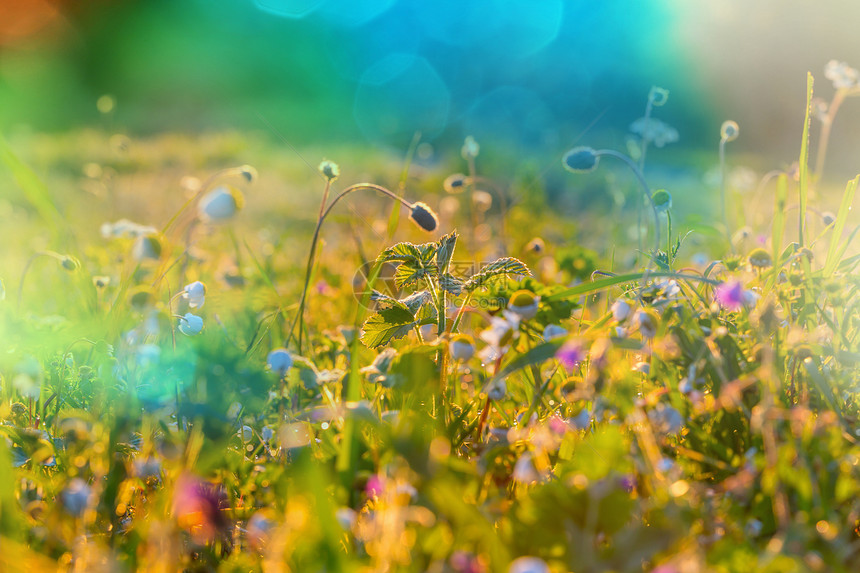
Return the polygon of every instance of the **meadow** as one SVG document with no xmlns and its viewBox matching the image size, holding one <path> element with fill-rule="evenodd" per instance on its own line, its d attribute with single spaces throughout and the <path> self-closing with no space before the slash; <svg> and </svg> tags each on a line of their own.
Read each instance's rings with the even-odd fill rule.
<svg viewBox="0 0 860 573">
<path fill-rule="evenodd" d="M 347 146 L 291 150 L 239 132 L 199 138 L 177 134 L 135 138 L 104 129 L 0 138 L 2 240 L 0 326 L 0 571 L 425 571 L 447 573 L 853 571 L 860 567 L 860 408 L 856 399 L 860 362 L 855 194 L 860 176 L 846 183 L 825 177 L 829 133 L 841 105 L 860 92 L 857 70 L 832 61 L 798 104 L 798 155 L 762 175 L 735 169 L 731 145 L 744 128 L 726 120 L 701 168 L 716 166 L 699 199 L 651 186 L 646 163 L 675 145 L 679 132 L 658 119 L 671 94 L 654 87 L 624 149 L 594 149 L 584 140 L 548 159 L 549 168 L 517 181 L 497 180 L 472 136 L 455 149 L 433 149 L 419 137 L 398 157 Z M 576 219 L 558 213 L 546 187 L 549 178 L 592 207 Z"/>
</svg>

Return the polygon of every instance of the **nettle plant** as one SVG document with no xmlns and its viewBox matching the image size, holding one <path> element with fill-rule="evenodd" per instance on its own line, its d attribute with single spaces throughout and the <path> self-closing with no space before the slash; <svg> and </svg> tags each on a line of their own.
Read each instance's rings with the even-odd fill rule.
<svg viewBox="0 0 860 573">
<path fill-rule="evenodd" d="M 397 288 L 412 291 L 408 296 L 399 299 L 378 291 L 372 291 L 371 300 L 377 303 L 379 310 L 368 318 L 363 325 L 361 340 L 369 348 L 379 348 L 407 335 L 413 328 L 421 341 L 420 326 L 435 324 L 439 335 L 457 331 L 461 319 L 473 295 L 481 289 L 487 287 L 491 279 L 512 275 L 531 275 L 530 269 L 521 261 L 512 257 L 503 257 L 483 266 L 480 271 L 469 277 L 457 277 L 449 271 L 459 235 L 455 230 L 435 242 L 418 245 L 406 242 L 399 243 L 383 251 L 376 260 L 377 269 L 385 264 L 395 264 L 396 268 L 393 279 Z M 449 297 L 463 297 L 452 324 L 447 323 L 447 311 L 449 304 Z"/>
</svg>

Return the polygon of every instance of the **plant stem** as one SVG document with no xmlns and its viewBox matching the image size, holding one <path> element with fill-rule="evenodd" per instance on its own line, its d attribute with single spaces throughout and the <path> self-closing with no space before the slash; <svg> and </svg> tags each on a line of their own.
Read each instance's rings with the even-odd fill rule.
<svg viewBox="0 0 860 573">
<path fill-rule="evenodd" d="M 650 189 L 640 169 L 633 161 L 630 157 L 614 150 L 606 149 L 594 151 L 595 156 L 609 156 L 620 160 L 626 164 L 635 175 L 645 196 L 652 208 L 654 217 L 655 237 L 655 251 L 659 250 L 660 244 L 660 228 L 658 212 L 652 198 Z M 640 228 L 640 241 L 641 239 L 641 226 Z"/>
<path fill-rule="evenodd" d="M 412 209 L 412 204 L 384 187 L 369 183 L 358 183 L 347 188 L 334 198 L 330 205 L 326 207 L 325 202 L 321 206 L 319 218 L 315 229 L 307 262 L 304 284 L 297 314 L 293 321 L 288 334 L 287 343 L 293 335 L 294 328 L 298 323 L 297 346 L 298 353 L 302 354 L 302 342 L 304 323 L 304 311 L 307 298 L 307 293 L 311 274 L 322 225 L 325 220 L 336 204 L 344 197 L 358 190 L 365 189 L 376 190 Z M 327 199 L 330 184 L 328 181 L 324 193 L 324 201 Z"/>
<path fill-rule="evenodd" d="M 719 150 L 720 175 L 721 208 L 722 218 L 726 234 L 726 238 L 730 248 L 731 253 L 734 254 L 734 246 L 731 235 L 728 218 L 727 205 L 726 176 L 725 153 L 725 147 L 728 140 L 723 136 L 720 141 Z"/>
</svg>

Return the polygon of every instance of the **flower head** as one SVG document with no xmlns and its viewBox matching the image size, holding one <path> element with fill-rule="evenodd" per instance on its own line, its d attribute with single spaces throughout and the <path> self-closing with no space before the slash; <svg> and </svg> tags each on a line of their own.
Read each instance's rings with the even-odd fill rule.
<svg viewBox="0 0 860 573">
<path fill-rule="evenodd" d="M 198 205 L 198 213 L 201 219 L 206 222 L 222 222 L 230 219 L 244 206 L 244 198 L 241 192 L 237 189 L 226 185 L 217 187 L 202 197 Z"/>
<path fill-rule="evenodd" d="M 586 357 L 586 350 L 581 340 L 575 339 L 570 339 L 561 346 L 555 354 L 555 358 L 565 366 L 568 370 L 572 370 L 578 366 Z"/>
<path fill-rule="evenodd" d="M 508 306 L 509 311 L 517 315 L 522 320 L 529 320 L 535 317 L 537 313 L 540 297 L 528 290 L 523 289 L 515 292 L 510 298 Z"/>
<path fill-rule="evenodd" d="M 656 190 L 652 195 L 652 201 L 657 211 L 663 213 L 669 211 L 672 207 L 672 198 L 670 193 L 664 189 Z"/>
<path fill-rule="evenodd" d="M 629 303 L 623 299 L 617 299 L 610 307 L 614 319 L 619 322 L 623 322 L 629 315 L 631 310 L 631 307 Z"/>
<path fill-rule="evenodd" d="M 511 562 L 508 573 L 549 573 L 550 570 L 546 562 L 537 557 L 526 556 L 520 557 Z"/>
<path fill-rule="evenodd" d="M 464 334 L 457 334 L 452 340 L 449 347 L 451 357 L 455 360 L 468 361 L 474 354 L 475 350 L 474 341 L 471 336 Z"/>
<path fill-rule="evenodd" d="M 276 348 L 269 353 L 267 357 L 267 366 L 272 371 L 283 377 L 293 364 L 292 358 L 289 352 L 284 348 Z"/>
<path fill-rule="evenodd" d="M 90 501 L 92 492 L 86 481 L 80 478 L 73 478 L 62 492 L 61 498 L 63 503 L 63 507 L 73 516 L 80 516 L 88 506 Z"/>
<path fill-rule="evenodd" d="M 199 281 L 195 281 L 190 283 L 183 288 L 182 297 L 188 301 L 188 306 L 191 308 L 200 308 L 204 305 L 205 299 L 206 288 L 205 284 Z"/>
<path fill-rule="evenodd" d="M 203 328 L 203 322 L 202 318 L 189 312 L 184 315 L 185 316 L 180 317 L 178 327 L 181 332 L 186 335 L 191 336 L 199 334 Z"/>
<path fill-rule="evenodd" d="M 462 193 L 466 187 L 466 176 L 460 173 L 456 173 L 449 176 L 444 180 L 443 185 L 444 190 L 448 193 L 455 194 Z"/>
<path fill-rule="evenodd" d="M 741 282 L 736 280 L 721 283 L 715 290 L 714 298 L 722 307 L 732 311 L 740 310 L 743 306 L 745 301 L 744 289 Z"/>
<path fill-rule="evenodd" d="M 831 60 L 825 65 L 824 73 L 826 78 L 832 81 L 835 89 L 849 89 L 857 86 L 860 75 L 857 70 L 849 66 L 844 62 L 840 62 L 836 60 Z"/>
</svg>

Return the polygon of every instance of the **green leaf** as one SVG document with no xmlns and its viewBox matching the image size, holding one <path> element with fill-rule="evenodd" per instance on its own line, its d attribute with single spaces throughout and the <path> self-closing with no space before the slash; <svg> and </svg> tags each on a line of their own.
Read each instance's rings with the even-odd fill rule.
<svg viewBox="0 0 860 573">
<path fill-rule="evenodd" d="M 433 271 L 433 266 L 422 266 L 420 261 L 418 264 L 406 263 L 401 263 L 397 268 L 394 275 L 395 283 L 399 288 L 414 286 L 421 281 L 432 275 Z"/>
<path fill-rule="evenodd" d="M 462 292 L 464 283 L 463 280 L 448 273 L 444 273 L 439 280 L 440 287 L 446 292 L 455 296 L 459 296 Z"/>
<path fill-rule="evenodd" d="M 444 236 L 439 240 L 436 254 L 437 276 L 441 277 L 446 273 L 455 249 L 458 236 L 457 231 L 455 230 L 449 234 Z"/>
<path fill-rule="evenodd" d="M 808 153 L 809 133 L 812 103 L 813 89 L 813 78 L 812 74 L 808 72 L 807 77 L 807 87 L 806 110 L 802 137 L 802 141 L 799 160 L 799 201 L 800 205 L 799 220 L 799 241 L 801 246 L 805 246 L 806 216 L 807 212 L 808 192 L 808 182 L 809 178 L 808 169 Z M 821 174 L 815 174 L 820 177 Z"/>
<path fill-rule="evenodd" d="M 433 243 L 418 245 L 406 242 L 401 242 L 387 249 L 380 254 L 377 260 L 379 262 L 422 263 L 426 264 L 432 262 L 435 252 L 436 245 Z"/>
<path fill-rule="evenodd" d="M 489 388 L 494 382 L 505 378 L 517 371 L 530 366 L 542 363 L 554 357 L 559 348 L 566 341 L 557 339 L 540 344 L 531 349 L 527 352 L 518 356 L 506 364 L 502 369 L 486 382 L 484 389 Z"/>
<path fill-rule="evenodd" d="M 531 273 L 526 265 L 521 261 L 512 257 L 503 257 L 483 267 L 480 271 L 465 282 L 464 286 L 464 290 L 470 292 L 485 285 L 487 281 L 498 276 L 509 275 L 531 275 Z"/>
<path fill-rule="evenodd" d="M 860 182 L 860 174 L 848 183 L 834 224 L 830 243 L 824 267 L 824 276 L 830 276 L 835 270 L 838 263 L 837 255 L 840 241 L 843 233 L 848 214 L 852 206 L 857 187 Z"/>
<path fill-rule="evenodd" d="M 362 327 L 361 341 L 369 348 L 376 348 L 388 344 L 391 340 L 401 338 L 406 335 L 415 324 L 415 317 L 409 310 L 396 306 L 381 311 L 369 317 Z"/>
</svg>

